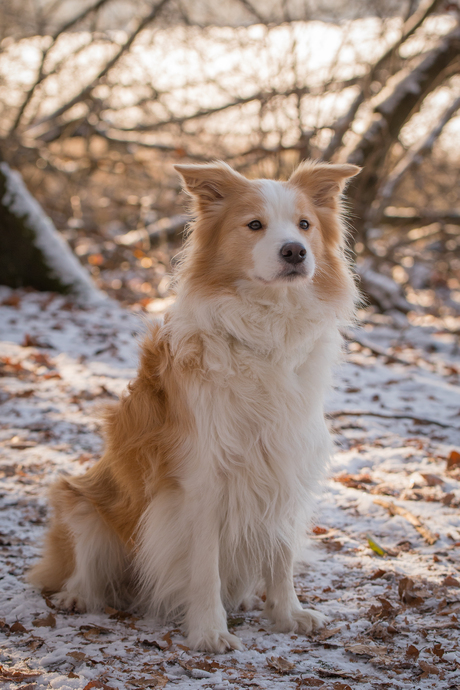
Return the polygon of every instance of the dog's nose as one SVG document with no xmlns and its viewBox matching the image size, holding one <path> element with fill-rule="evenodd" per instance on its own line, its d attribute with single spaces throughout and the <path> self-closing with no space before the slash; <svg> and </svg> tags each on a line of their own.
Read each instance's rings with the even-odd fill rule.
<svg viewBox="0 0 460 690">
<path fill-rule="evenodd" d="M 283 245 L 280 250 L 280 255 L 283 260 L 288 263 L 293 264 L 297 264 L 302 262 L 305 260 L 307 252 L 305 247 L 301 244 L 296 242 L 290 242 Z"/>
</svg>

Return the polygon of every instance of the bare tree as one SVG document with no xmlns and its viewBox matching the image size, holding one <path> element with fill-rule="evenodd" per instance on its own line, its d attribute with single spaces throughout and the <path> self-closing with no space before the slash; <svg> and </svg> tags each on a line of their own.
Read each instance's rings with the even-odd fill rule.
<svg viewBox="0 0 460 690">
<path fill-rule="evenodd" d="M 115 0 L 92 0 L 74 15 L 57 21 L 56 4 L 50 1 L 41 6 L 35 27 L 23 27 L 24 38 L 38 55 L 24 82 L 10 78 L 14 67 L 23 66 L 20 51 L 13 50 L 20 40 L 20 19 L 9 20 L 13 29 L 0 57 L 0 100 L 4 157 L 17 168 L 32 158 L 43 169 L 80 187 L 101 171 L 100 149 L 119 171 L 130 160 L 129 173 L 160 190 L 148 207 L 139 202 L 136 226 L 124 246 L 140 241 L 144 248 L 166 232 L 170 238 L 183 227 L 183 219 L 157 224 L 177 190 L 176 182 L 157 178 L 154 167 L 178 159 L 205 160 L 220 156 L 250 174 L 286 174 L 302 157 L 359 163 L 364 170 L 350 188 L 355 250 L 366 259 L 365 273 L 384 271 L 390 281 L 397 254 L 383 257 L 374 240 L 377 225 L 392 238 L 396 228 L 409 241 L 406 229 L 429 221 L 457 227 L 458 209 L 455 199 L 442 207 L 426 207 L 397 212 L 398 195 L 423 169 L 458 110 L 460 36 L 457 4 L 431 0 L 391 3 L 316 3 L 316 12 L 337 22 L 320 26 L 314 22 L 311 2 L 303 0 L 266 5 L 258 0 L 233 0 L 220 10 L 210 3 L 192 3 L 185 0 L 159 0 L 129 6 L 123 33 L 118 32 Z M 80 140 L 85 151 L 71 164 L 64 153 Z M 315 41 L 318 34 L 336 47 L 327 52 Z"/>
</svg>

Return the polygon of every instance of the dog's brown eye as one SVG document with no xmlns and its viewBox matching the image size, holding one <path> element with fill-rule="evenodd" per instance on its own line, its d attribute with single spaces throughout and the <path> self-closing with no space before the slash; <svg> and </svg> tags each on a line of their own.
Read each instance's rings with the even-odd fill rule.
<svg viewBox="0 0 460 690">
<path fill-rule="evenodd" d="M 303 219 L 299 221 L 299 227 L 304 230 L 306 230 L 310 227 L 310 223 L 307 220 Z"/>
<path fill-rule="evenodd" d="M 247 224 L 247 226 L 248 228 L 254 231 L 260 230 L 262 227 L 262 223 L 258 220 L 254 220 Z"/>
</svg>

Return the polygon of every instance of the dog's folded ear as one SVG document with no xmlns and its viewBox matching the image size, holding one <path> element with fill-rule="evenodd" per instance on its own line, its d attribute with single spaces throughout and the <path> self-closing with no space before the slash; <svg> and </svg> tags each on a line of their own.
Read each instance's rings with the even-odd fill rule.
<svg viewBox="0 0 460 690">
<path fill-rule="evenodd" d="M 216 161 L 210 164 L 194 165 L 175 165 L 174 168 L 183 177 L 185 190 L 204 204 L 215 202 L 221 200 L 234 193 L 242 190 L 247 186 L 248 182 L 244 177 L 235 171 L 228 165 L 222 161 Z"/>
<path fill-rule="evenodd" d="M 316 206 L 336 208 L 337 199 L 344 189 L 347 179 L 356 175 L 360 172 L 361 168 L 355 165 L 349 164 L 331 164 L 323 162 L 311 160 L 307 160 L 302 162 L 289 178 L 289 183 L 300 188 L 311 197 Z"/>
</svg>

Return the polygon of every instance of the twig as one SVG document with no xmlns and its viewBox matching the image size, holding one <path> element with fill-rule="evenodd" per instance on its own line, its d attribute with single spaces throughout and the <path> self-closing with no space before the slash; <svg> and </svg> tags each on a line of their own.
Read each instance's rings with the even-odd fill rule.
<svg viewBox="0 0 460 690">
<path fill-rule="evenodd" d="M 44 64 L 47 56 L 56 43 L 57 39 L 64 33 L 68 31 L 85 19 L 91 14 L 97 11 L 110 0 L 98 0 L 95 4 L 86 8 L 77 16 L 70 20 L 59 29 L 55 33 L 52 37 L 50 43 L 47 48 L 43 50 L 41 62 L 38 71 L 38 75 L 34 83 L 27 93 L 20 107 L 14 122 L 10 130 L 10 135 L 17 129 L 27 106 L 34 95 L 36 89 L 49 75 L 44 73 Z"/>
<path fill-rule="evenodd" d="M 92 82 L 83 88 L 76 96 L 51 114 L 43 118 L 38 124 L 50 121 L 60 116 L 89 95 L 90 93 L 100 81 L 129 49 L 136 38 L 148 24 L 155 20 L 157 16 L 169 0 L 160 0 L 148 15 L 141 20 L 136 28 L 131 34 L 112 59 L 108 61 Z"/>
<path fill-rule="evenodd" d="M 382 348 L 365 339 L 360 338 L 357 334 L 352 333 L 349 331 L 345 330 L 344 335 L 347 340 L 356 342 L 364 348 L 368 349 L 377 356 L 381 356 L 386 358 L 392 362 L 396 362 L 405 365 L 410 365 L 415 364 L 408 360 L 400 358 L 394 355 Z"/>
<path fill-rule="evenodd" d="M 442 428 L 460 430 L 460 428 L 446 423 L 431 419 L 417 417 L 413 415 L 397 413 L 386 414 L 382 412 L 377 412 L 362 410 L 338 410 L 340 411 L 328 412 L 326 416 L 333 418 L 337 418 L 341 416 L 368 416 L 389 419 L 407 419 L 413 421 L 418 424 L 429 424 L 438 426 Z"/>
<path fill-rule="evenodd" d="M 392 516 L 399 515 L 406 519 L 422 536 L 428 544 L 433 545 L 439 539 L 439 535 L 434 534 L 426 527 L 422 523 L 416 516 L 406 509 L 390 501 L 386 501 L 382 499 L 377 498 L 372 501 L 376 504 L 381 506 L 387 510 Z"/>
</svg>

